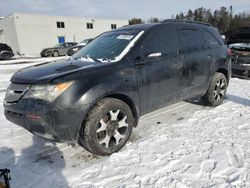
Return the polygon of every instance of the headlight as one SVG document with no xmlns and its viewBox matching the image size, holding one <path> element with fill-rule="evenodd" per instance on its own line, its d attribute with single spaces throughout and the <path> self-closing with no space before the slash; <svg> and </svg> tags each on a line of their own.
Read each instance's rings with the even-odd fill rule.
<svg viewBox="0 0 250 188">
<path fill-rule="evenodd" d="M 74 83 L 72 82 L 64 82 L 66 83 L 62 83 L 53 85 L 46 84 L 48 85 L 33 85 L 24 96 L 24 98 L 32 98 L 39 99 L 47 101 L 52 102 L 66 90 Z"/>
<path fill-rule="evenodd" d="M 74 48 L 72 49 L 74 52 L 79 50 L 79 48 Z"/>
</svg>

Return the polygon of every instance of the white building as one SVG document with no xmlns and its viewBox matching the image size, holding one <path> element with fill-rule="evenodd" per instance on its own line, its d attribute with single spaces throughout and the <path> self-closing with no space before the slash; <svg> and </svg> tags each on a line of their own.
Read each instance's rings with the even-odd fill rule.
<svg viewBox="0 0 250 188">
<path fill-rule="evenodd" d="M 85 39 L 89 38 L 93 38 L 106 31 L 127 25 L 128 25 L 128 20 L 97 19 L 93 18 L 72 17 L 58 16 L 41 15 L 35 14 L 14 13 L 11 15 L 0 19 L 0 43 L 5 43 L 12 47 L 15 54 L 18 53 L 28 55 L 39 55 L 42 49 L 48 47 L 52 47 L 61 42 L 79 42 Z"/>
</svg>

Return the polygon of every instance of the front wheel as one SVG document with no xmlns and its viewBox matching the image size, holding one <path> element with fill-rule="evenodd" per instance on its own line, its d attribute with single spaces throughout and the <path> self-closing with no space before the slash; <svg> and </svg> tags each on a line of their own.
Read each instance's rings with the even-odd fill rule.
<svg viewBox="0 0 250 188">
<path fill-rule="evenodd" d="M 53 57 L 58 57 L 59 56 L 59 52 L 58 51 L 54 51 L 52 54 Z"/>
<path fill-rule="evenodd" d="M 92 153 L 100 155 L 109 155 L 120 150 L 124 146 L 128 140 L 131 134 L 134 124 L 134 118 L 131 110 L 129 106 L 124 102 L 117 99 L 111 98 L 106 98 L 99 101 L 90 111 L 87 116 L 85 121 L 82 126 L 79 139 L 79 144 L 87 150 Z"/>
<path fill-rule="evenodd" d="M 11 58 L 11 54 L 7 53 L 3 53 L 1 56 L 1 59 L 6 60 L 10 60 Z"/>
<path fill-rule="evenodd" d="M 227 87 L 228 85 L 227 80 L 224 74 L 217 72 L 216 72 L 213 77 L 211 81 L 208 89 L 206 93 L 202 98 L 206 105 L 215 106 L 213 107 L 220 105 L 223 101 L 226 93 Z"/>
</svg>

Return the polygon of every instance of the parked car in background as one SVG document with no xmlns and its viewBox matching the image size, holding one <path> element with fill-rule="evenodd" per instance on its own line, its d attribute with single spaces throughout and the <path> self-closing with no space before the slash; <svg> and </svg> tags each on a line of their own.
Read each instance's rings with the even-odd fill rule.
<svg viewBox="0 0 250 188">
<path fill-rule="evenodd" d="M 71 56 L 77 52 L 84 47 L 94 39 L 86 39 L 76 45 L 68 49 L 67 55 L 70 56 Z"/>
<path fill-rule="evenodd" d="M 68 55 L 67 54 L 67 52 L 69 48 L 74 46 L 78 44 L 75 42 L 65 42 L 67 43 L 62 43 L 58 44 L 55 46 L 50 48 L 46 48 L 41 51 L 41 54 L 40 52 L 41 57 L 47 57 L 51 56 L 55 57 Z"/>
<path fill-rule="evenodd" d="M 238 44 L 233 44 L 229 45 L 230 48 L 232 52 L 232 76 L 237 77 L 250 79 L 250 44 L 240 43 L 236 43 Z"/>
<path fill-rule="evenodd" d="M 240 28 L 235 28 L 229 31 L 225 34 L 225 40 L 227 44 L 228 44 L 232 52 L 232 76 L 242 78 L 250 79 L 250 27 L 238 27 Z"/>
<path fill-rule="evenodd" d="M 231 57 L 230 51 L 224 43 L 217 29 L 207 24 L 180 20 L 166 20 L 161 23 L 153 24 L 145 24 L 128 26 L 104 33 L 83 48 L 71 58 L 33 66 L 19 71 L 12 76 L 11 83 L 6 92 L 4 103 L 5 115 L 8 120 L 21 126 L 34 134 L 56 141 L 72 143 L 78 143 L 87 150 L 98 155 L 109 155 L 121 149 L 129 139 L 133 128 L 137 126 L 139 118 L 143 115 L 168 105 L 187 99 L 200 96 L 206 105 L 217 106 L 223 102 L 231 74 Z"/>
<path fill-rule="evenodd" d="M 10 60 L 14 55 L 13 51 L 12 51 L 11 47 L 6 44 L 0 43 L 0 60 Z"/>
</svg>

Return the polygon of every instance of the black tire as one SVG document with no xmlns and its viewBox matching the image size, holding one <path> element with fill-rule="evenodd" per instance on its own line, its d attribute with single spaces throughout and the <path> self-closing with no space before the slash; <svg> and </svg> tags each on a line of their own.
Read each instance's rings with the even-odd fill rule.
<svg viewBox="0 0 250 188">
<path fill-rule="evenodd" d="M 213 77 L 211 81 L 208 89 L 206 93 L 202 98 L 203 102 L 204 100 L 205 105 L 207 105 L 215 107 L 221 104 L 223 101 L 226 94 L 227 88 L 228 85 L 227 80 L 224 74 L 217 72 L 216 72 Z"/>
<path fill-rule="evenodd" d="M 52 56 L 54 57 L 58 57 L 59 56 L 59 52 L 57 51 L 53 51 Z"/>
<path fill-rule="evenodd" d="M 2 54 L 1 57 L 2 60 L 10 60 L 11 58 L 11 54 L 10 54 L 6 52 Z"/>
<path fill-rule="evenodd" d="M 130 137 L 135 121 L 131 110 L 129 106 L 124 102 L 117 99 L 111 98 L 104 98 L 97 103 L 88 113 L 86 119 L 83 124 L 80 132 L 79 139 L 78 143 L 83 147 L 90 152 L 94 154 L 101 155 L 109 155 L 118 151 L 124 146 Z"/>
</svg>

